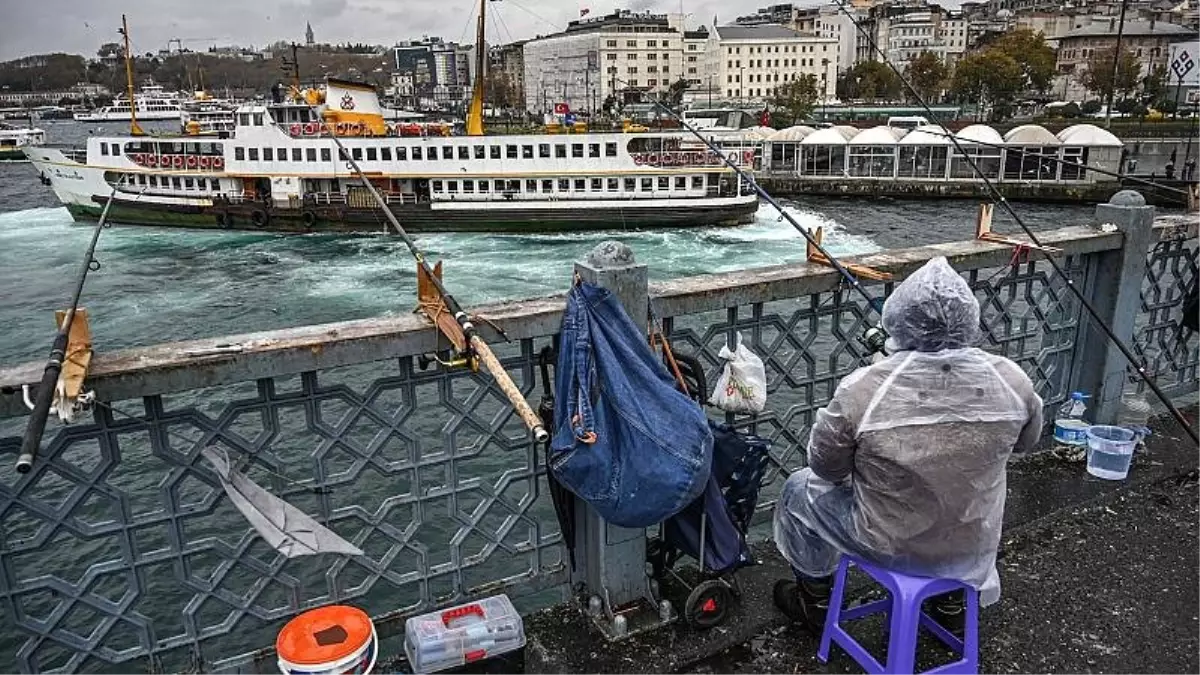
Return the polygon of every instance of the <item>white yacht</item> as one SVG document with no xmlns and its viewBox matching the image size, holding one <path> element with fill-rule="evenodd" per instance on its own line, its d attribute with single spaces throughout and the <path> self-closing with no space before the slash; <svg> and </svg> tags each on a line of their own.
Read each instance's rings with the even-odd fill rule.
<svg viewBox="0 0 1200 675">
<path fill-rule="evenodd" d="M 178 120 L 181 114 L 181 103 L 177 94 L 165 91 L 160 85 L 146 85 L 134 98 L 135 111 L 138 121 L 165 120 Z M 132 117 L 130 103 L 127 97 L 117 97 L 112 104 L 90 112 L 74 114 L 74 119 L 78 121 L 91 122 L 105 122 L 130 121 Z"/>
</svg>

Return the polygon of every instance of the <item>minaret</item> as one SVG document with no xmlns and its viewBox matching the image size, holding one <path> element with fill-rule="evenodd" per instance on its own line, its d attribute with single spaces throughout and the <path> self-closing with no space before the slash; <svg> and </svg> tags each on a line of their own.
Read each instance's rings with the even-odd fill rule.
<svg viewBox="0 0 1200 675">
<path fill-rule="evenodd" d="M 306 45 L 310 47 L 314 45 L 315 42 L 314 33 L 310 23 L 306 23 L 306 34 L 305 32 Z"/>
</svg>

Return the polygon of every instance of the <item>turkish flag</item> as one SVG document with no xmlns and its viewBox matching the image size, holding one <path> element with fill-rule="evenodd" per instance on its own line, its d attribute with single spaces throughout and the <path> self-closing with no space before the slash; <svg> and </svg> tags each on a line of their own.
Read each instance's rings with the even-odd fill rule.
<svg viewBox="0 0 1200 675">
<path fill-rule="evenodd" d="M 554 114 L 567 114 L 570 112 L 569 105 L 566 103 L 556 103 L 554 106 Z"/>
<path fill-rule="evenodd" d="M 580 17 L 586 16 L 590 11 L 590 9 L 588 8 L 582 8 L 580 11 Z"/>
</svg>

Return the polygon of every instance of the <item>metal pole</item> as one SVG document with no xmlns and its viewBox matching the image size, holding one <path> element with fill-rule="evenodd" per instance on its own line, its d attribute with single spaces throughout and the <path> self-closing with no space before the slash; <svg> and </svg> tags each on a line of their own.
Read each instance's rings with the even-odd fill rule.
<svg viewBox="0 0 1200 675">
<path fill-rule="evenodd" d="M 1119 67 L 1124 26 L 1126 11 L 1128 6 L 1129 0 L 1122 0 L 1113 60 L 1113 66 L 1106 106 L 1105 121 L 1106 128 L 1111 127 L 1111 117 L 1113 101 L 1115 93 L 1117 76 Z"/>
</svg>

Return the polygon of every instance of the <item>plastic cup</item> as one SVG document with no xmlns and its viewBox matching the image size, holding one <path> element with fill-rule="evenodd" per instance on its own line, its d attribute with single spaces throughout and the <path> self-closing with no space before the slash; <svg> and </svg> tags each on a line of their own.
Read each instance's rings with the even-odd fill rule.
<svg viewBox="0 0 1200 675">
<path fill-rule="evenodd" d="M 1087 472 L 1096 477 L 1108 480 L 1122 480 L 1126 478 L 1137 442 L 1137 435 L 1131 430 L 1115 426 L 1095 425 L 1087 429 Z"/>
</svg>

